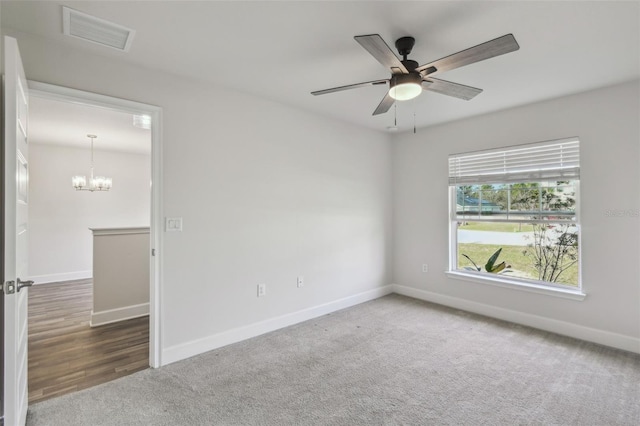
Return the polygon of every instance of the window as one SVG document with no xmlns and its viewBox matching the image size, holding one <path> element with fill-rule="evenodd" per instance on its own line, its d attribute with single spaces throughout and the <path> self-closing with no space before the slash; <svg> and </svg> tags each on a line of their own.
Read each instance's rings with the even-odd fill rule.
<svg viewBox="0 0 640 426">
<path fill-rule="evenodd" d="M 450 213 L 450 271 L 473 274 L 479 278 L 503 279 L 508 282 L 574 290 L 580 290 L 579 151 L 579 139 L 573 138 L 485 151 L 451 155 L 449 159 Z"/>
</svg>

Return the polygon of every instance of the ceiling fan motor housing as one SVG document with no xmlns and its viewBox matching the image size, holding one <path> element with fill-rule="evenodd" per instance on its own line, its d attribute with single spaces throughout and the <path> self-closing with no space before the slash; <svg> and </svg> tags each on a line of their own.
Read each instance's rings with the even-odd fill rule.
<svg viewBox="0 0 640 426">
<path fill-rule="evenodd" d="M 420 85 L 422 81 L 422 78 L 419 72 L 411 72 L 408 74 L 396 74 L 391 77 L 390 82 L 390 86 L 391 88 L 397 85 L 408 84 L 416 84 Z"/>
<path fill-rule="evenodd" d="M 402 60 L 401 62 L 410 73 L 415 71 L 415 69 L 419 66 L 418 62 L 411 60 Z"/>
</svg>

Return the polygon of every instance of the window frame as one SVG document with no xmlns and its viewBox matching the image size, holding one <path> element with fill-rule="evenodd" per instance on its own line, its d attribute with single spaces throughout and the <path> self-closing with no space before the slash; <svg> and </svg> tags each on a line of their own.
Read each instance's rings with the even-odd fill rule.
<svg viewBox="0 0 640 426">
<path fill-rule="evenodd" d="M 551 295 L 576 300 L 583 300 L 587 295 L 583 292 L 582 273 L 582 234 L 581 217 L 580 178 L 579 174 L 575 177 L 565 178 L 564 180 L 574 181 L 575 189 L 575 203 L 573 220 L 563 220 L 557 221 L 542 219 L 492 219 L 491 216 L 485 217 L 479 211 L 477 217 L 461 219 L 472 222 L 517 223 L 558 223 L 569 224 L 576 227 L 578 240 L 578 281 L 577 286 L 553 282 L 502 275 L 491 274 L 486 272 L 462 270 L 458 268 L 458 224 L 461 220 L 457 213 L 457 186 L 462 185 L 453 183 L 449 180 L 449 264 L 446 273 L 449 277 L 465 281 L 469 281 L 531 292 Z M 564 179 L 538 177 L 534 177 L 526 183 L 556 182 Z M 486 181 L 470 184 L 479 186 L 486 183 L 493 184 L 511 184 L 516 182 L 507 182 L 499 180 L 492 183 Z M 548 143 L 576 140 L 580 142 L 578 138 L 568 138 L 555 141 L 549 141 Z M 504 147 L 502 150 L 516 149 L 521 146 Z"/>
</svg>

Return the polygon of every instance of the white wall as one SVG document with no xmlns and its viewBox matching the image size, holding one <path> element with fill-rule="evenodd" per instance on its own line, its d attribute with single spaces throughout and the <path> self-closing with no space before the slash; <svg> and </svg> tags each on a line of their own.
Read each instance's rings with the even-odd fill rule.
<svg viewBox="0 0 640 426">
<path fill-rule="evenodd" d="M 298 312 L 321 312 L 313 309 L 359 295 L 372 295 L 391 283 L 391 156 L 388 136 L 216 86 L 190 81 L 153 71 L 121 65 L 117 61 L 62 48 L 31 36 L 15 34 L 21 49 L 27 78 L 157 105 L 163 108 L 163 215 L 183 218 L 183 232 L 164 233 L 162 301 L 162 338 L 164 363 L 234 340 L 233 336 L 215 340 L 226 332 L 255 324 L 262 331 L 260 324 Z M 256 298 L 256 284 L 267 283 L 267 296 Z M 296 276 L 305 276 L 305 287 L 298 289 L 296 285 Z M 307 313 L 289 318 L 303 319 Z"/>
<path fill-rule="evenodd" d="M 394 200 L 394 280 L 397 285 L 409 287 L 405 291 L 447 304 L 611 344 L 640 352 L 640 284 L 639 251 L 640 221 L 639 216 L 609 217 L 606 210 L 638 210 L 640 206 L 639 168 L 640 152 L 640 87 L 638 81 L 530 105 L 420 130 L 417 134 L 400 134 L 393 140 Z M 582 279 L 587 298 L 582 302 L 450 279 L 444 273 L 448 266 L 447 158 L 449 154 L 567 137 L 578 136 L 581 142 Z M 429 263 L 429 273 L 421 273 L 422 263 Z"/>
<path fill-rule="evenodd" d="M 113 178 L 113 190 L 106 192 L 75 191 L 71 184 L 71 176 L 76 175 L 89 175 L 90 151 L 85 149 L 39 144 L 32 144 L 30 148 L 30 203 L 29 214 L 30 234 L 29 247 L 30 277 L 39 283 L 91 277 L 92 261 L 92 235 L 89 227 L 103 228 L 108 227 L 149 226 L 150 210 L 150 156 L 109 151 L 95 151 L 95 170 L 97 174 L 109 176 Z"/>
</svg>

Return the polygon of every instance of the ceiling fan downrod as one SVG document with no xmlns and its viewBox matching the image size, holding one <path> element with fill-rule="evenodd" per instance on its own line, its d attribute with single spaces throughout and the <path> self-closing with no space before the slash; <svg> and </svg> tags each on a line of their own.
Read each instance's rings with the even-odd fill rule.
<svg viewBox="0 0 640 426">
<path fill-rule="evenodd" d="M 412 60 L 406 59 L 411 52 L 415 43 L 415 38 L 408 36 L 402 37 L 396 40 L 395 45 L 399 53 L 402 57 L 402 63 L 410 73 L 415 71 L 419 66 L 418 62 Z"/>
</svg>

